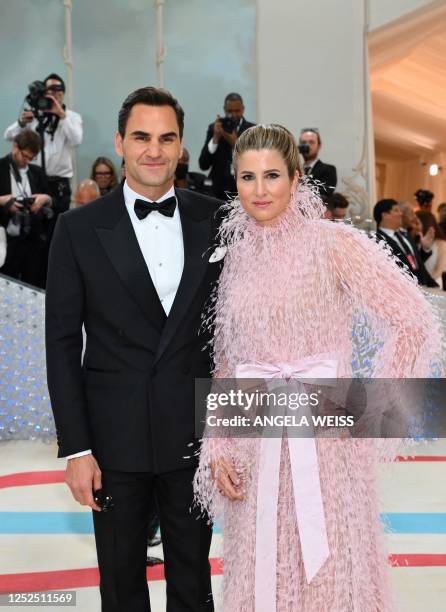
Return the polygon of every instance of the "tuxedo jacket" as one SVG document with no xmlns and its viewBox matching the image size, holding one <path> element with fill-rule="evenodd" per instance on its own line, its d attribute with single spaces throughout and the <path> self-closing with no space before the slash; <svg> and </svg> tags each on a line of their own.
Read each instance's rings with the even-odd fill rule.
<svg viewBox="0 0 446 612">
<path fill-rule="evenodd" d="M 224 198 L 224 191 L 235 192 L 236 190 L 235 179 L 231 172 L 232 156 L 232 148 L 222 136 L 219 142 L 217 148 L 214 154 L 209 153 L 208 145 L 213 136 L 214 126 L 212 122 L 208 127 L 206 135 L 206 139 L 199 158 L 199 165 L 202 171 L 210 170 L 209 176 L 213 183 L 214 193 L 219 197 Z M 252 123 L 243 118 L 237 135 L 239 135 L 255 124 Z"/>
<path fill-rule="evenodd" d="M 32 193 L 48 193 L 48 188 L 45 174 L 39 166 L 29 163 L 27 172 L 31 190 Z M 8 155 L 0 159 L 0 195 L 6 195 L 11 194 L 10 159 L 10 156 Z M 10 219 L 9 213 L 4 208 L 0 206 L 0 225 L 7 226 Z"/>
<path fill-rule="evenodd" d="M 318 181 L 324 185 L 318 185 L 320 195 L 324 201 L 334 192 L 337 184 L 337 175 L 336 166 L 324 163 L 319 159 L 311 169 L 307 176 L 311 177 L 314 181 Z"/>
<path fill-rule="evenodd" d="M 422 255 L 420 253 L 416 244 L 409 235 L 405 235 L 405 237 L 410 243 L 414 251 L 417 265 L 417 271 L 412 269 L 405 253 L 400 246 L 399 243 L 384 232 L 378 229 L 376 233 L 376 237 L 378 241 L 385 241 L 390 247 L 394 255 L 398 260 L 399 264 L 410 271 L 417 279 L 420 285 L 431 287 L 438 287 L 438 285 L 425 268 Z"/>
<path fill-rule="evenodd" d="M 139 247 L 125 204 L 121 185 L 112 192 L 83 207 L 66 212 L 59 217 L 51 244 L 46 295 L 46 338 L 48 386 L 55 419 L 60 457 L 91 448 L 101 467 L 121 471 L 149 471 L 160 473 L 195 466 L 198 443 L 195 434 L 194 409 L 194 377 L 210 377 L 211 361 L 208 348 L 209 332 L 200 333 L 202 311 L 218 278 L 222 262 L 209 263 L 217 229 L 216 200 L 185 190 L 176 191 L 182 227 L 184 248 L 184 269 L 175 299 L 168 318 L 164 311 Z M 85 354 L 81 365 L 84 325 L 86 334 Z"/>
</svg>

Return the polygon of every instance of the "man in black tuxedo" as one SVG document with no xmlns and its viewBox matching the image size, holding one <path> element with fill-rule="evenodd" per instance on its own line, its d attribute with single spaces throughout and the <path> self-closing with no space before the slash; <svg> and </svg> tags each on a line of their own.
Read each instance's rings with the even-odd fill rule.
<svg viewBox="0 0 446 612">
<path fill-rule="evenodd" d="M 378 241 L 385 241 L 390 247 L 395 257 L 397 258 L 400 265 L 410 271 L 417 279 L 420 285 L 431 287 L 438 287 L 438 285 L 425 268 L 422 258 L 415 243 L 405 234 L 401 230 L 403 214 L 399 203 L 395 200 L 390 198 L 381 200 L 375 205 L 373 212 L 374 218 L 377 224 L 377 228 L 376 237 Z"/>
<path fill-rule="evenodd" d="M 168 612 L 207 612 L 213 610 L 208 556 L 211 539 L 211 527 L 191 508 L 193 500 L 192 482 L 197 462 L 198 443 L 194 425 L 194 377 L 209 377 L 211 367 L 207 333 L 199 334 L 202 310 L 219 275 L 221 262 L 208 262 L 217 229 L 215 212 L 219 202 L 211 198 L 174 187 L 175 168 L 181 155 L 184 114 L 177 101 L 167 91 L 146 87 L 129 94 L 120 111 L 115 144 L 117 153 L 125 159 L 126 181 L 112 192 L 87 205 L 59 216 L 50 252 L 47 289 L 46 318 L 48 383 L 57 430 L 60 457 L 68 457 L 66 480 L 76 500 L 93 508 L 103 612 L 147 612 L 150 608 L 146 577 L 146 559 L 149 513 L 155 495 L 160 518 L 167 585 L 167 608 Z M 100 511 L 92 490 L 111 496 L 111 509 Z M 86 332 L 85 354 L 81 365 L 83 324 Z"/>
<path fill-rule="evenodd" d="M 217 116 L 216 120 L 208 126 L 206 137 L 199 159 L 199 166 L 203 171 L 210 170 L 209 177 L 212 181 L 214 194 L 218 198 L 227 200 L 227 193 L 234 195 L 236 191 L 236 186 L 232 163 L 232 153 L 237 139 L 245 130 L 254 125 L 243 117 L 245 109 L 242 98 L 238 93 L 231 93 L 226 96 L 224 103 L 224 117 Z"/>
<path fill-rule="evenodd" d="M 337 184 L 337 172 L 335 166 L 323 163 L 318 157 L 322 144 L 319 130 L 315 128 L 305 128 L 301 130 L 299 142 L 299 149 L 304 159 L 304 171 L 315 183 L 318 188 L 321 197 L 325 202 L 330 195 L 334 192 Z"/>
<path fill-rule="evenodd" d="M 30 163 L 39 153 L 41 146 L 40 136 L 31 130 L 25 130 L 15 136 L 13 140 L 11 153 L 0 159 L 0 224 L 7 229 L 7 255 L 1 272 L 7 275 L 40 288 L 45 287 L 46 265 L 46 245 L 48 233 L 48 222 L 52 215 L 51 206 L 51 198 L 48 194 L 48 187 L 45 175 L 40 167 Z"/>
</svg>

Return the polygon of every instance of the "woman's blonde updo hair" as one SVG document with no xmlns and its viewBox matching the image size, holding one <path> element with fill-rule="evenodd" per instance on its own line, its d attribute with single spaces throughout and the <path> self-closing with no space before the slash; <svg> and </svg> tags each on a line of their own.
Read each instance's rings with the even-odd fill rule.
<svg viewBox="0 0 446 612">
<path fill-rule="evenodd" d="M 287 167 L 290 179 L 293 179 L 297 170 L 301 176 L 303 173 L 297 143 L 290 131 L 286 128 L 278 124 L 260 124 L 249 128 L 241 134 L 236 142 L 233 153 L 233 165 L 236 174 L 237 172 L 238 159 L 244 152 L 255 150 L 275 150 L 281 155 Z"/>
</svg>

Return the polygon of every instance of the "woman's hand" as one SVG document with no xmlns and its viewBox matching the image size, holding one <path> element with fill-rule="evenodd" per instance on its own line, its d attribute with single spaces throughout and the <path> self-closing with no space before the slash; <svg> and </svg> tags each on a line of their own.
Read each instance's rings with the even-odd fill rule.
<svg viewBox="0 0 446 612">
<path fill-rule="evenodd" d="M 241 480 L 235 469 L 232 461 L 220 456 L 219 458 L 211 462 L 211 468 L 213 477 L 217 484 L 220 494 L 232 501 L 240 500 L 241 502 L 244 498 L 244 492 L 241 488 Z"/>
</svg>

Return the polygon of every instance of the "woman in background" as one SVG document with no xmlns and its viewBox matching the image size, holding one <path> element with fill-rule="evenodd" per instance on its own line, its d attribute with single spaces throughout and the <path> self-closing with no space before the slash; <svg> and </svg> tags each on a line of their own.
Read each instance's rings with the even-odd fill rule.
<svg viewBox="0 0 446 612">
<path fill-rule="evenodd" d="M 415 212 L 422 225 L 422 231 L 424 235 L 432 227 L 435 233 L 435 238 L 431 248 L 432 254 L 426 259 L 425 264 L 426 269 L 434 280 L 438 283 L 440 287 L 443 287 L 442 278 L 443 272 L 446 272 L 446 239 L 444 234 L 435 217 L 431 212 L 420 210 Z"/>
<path fill-rule="evenodd" d="M 109 158 L 101 156 L 96 159 L 92 167 L 90 179 L 94 180 L 99 186 L 101 196 L 106 194 L 116 187 L 118 183 L 117 175 L 113 163 Z"/>
</svg>

